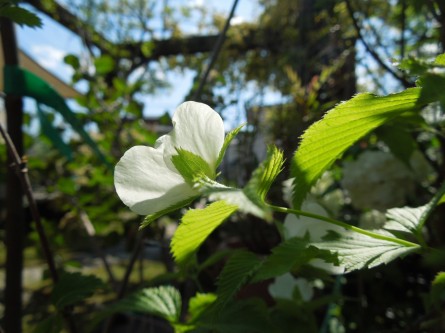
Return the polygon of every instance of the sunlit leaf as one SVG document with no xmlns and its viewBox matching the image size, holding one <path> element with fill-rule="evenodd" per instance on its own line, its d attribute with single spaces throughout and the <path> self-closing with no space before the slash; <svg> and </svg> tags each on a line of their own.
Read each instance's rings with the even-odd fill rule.
<svg viewBox="0 0 445 333">
<path fill-rule="evenodd" d="M 264 203 L 267 194 L 272 184 L 275 180 L 278 175 L 282 170 L 284 162 L 283 152 L 273 145 L 268 148 L 268 152 L 266 160 L 260 164 L 260 165 L 253 173 L 251 178 L 243 191 L 250 197 L 249 193 L 255 193 L 259 197 L 260 201 Z"/>
<path fill-rule="evenodd" d="M 421 88 L 412 88 L 399 93 L 381 97 L 366 93 L 358 95 L 346 102 L 340 104 L 325 115 L 323 119 L 315 123 L 303 134 L 301 143 L 293 158 L 291 172 L 295 178 L 293 203 L 295 208 L 299 208 L 311 187 L 323 173 L 327 169 L 356 141 L 387 121 L 407 111 L 416 110 Z"/>
<path fill-rule="evenodd" d="M 223 201 L 219 201 L 211 204 L 203 209 L 194 209 L 187 211 L 182 218 L 181 222 L 173 237 L 171 244 L 171 250 L 174 256 L 175 260 L 178 264 L 185 264 L 193 255 L 197 251 L 199 247 L 212 232 L 237 210 L 238 206 L 229 204 Z"/>
<path fill-rule="evenodd" d="M 345 267 L 345 272 L 349 272 L 357 269 L 370 268 L 383 264 L 389 263 L 397 258 L 402 257 L 419 250 L 421 246 L 407 246 L 386 240 L 372 238 L 355 232 L 345 230 L 340 234 L 330 231 L 327 237 L 321 242 L 310 244 L 318 248 L 329 251 L 337 256 L 339 265 Z"/>
</svg>

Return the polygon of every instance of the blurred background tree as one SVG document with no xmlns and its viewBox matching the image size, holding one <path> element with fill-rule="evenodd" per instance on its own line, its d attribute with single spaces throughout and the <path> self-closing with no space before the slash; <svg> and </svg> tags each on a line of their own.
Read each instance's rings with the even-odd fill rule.
<svg viewBox="0 0 445 333">
<path fill-rule="evenodd" d="M 84 46 L 83 53 L 66 55 L 65 60 L 73 69 L 72 84 L 84 84 L 86 90 L 75 102 L 84 112 L 76 114 L 113 165 L 129 147 L 139 144 L 153 144 L 158 136 L 167 132 L 171 123 L 169 114 L 155 119 L 145 112 L 144 98 L 175 87 L 178 82 L 169 82 L 167 73 L 177 71 L 192 71 L 196 77 L 186 98 L 206 102 L 235 126 L 247 119 L 248 124 L 223 164 L 222 175 L 228 181 L 243 185 L 255 167 L 265 156 L 266 144 L 273 143 L 284 150 L 288 162 L 298 144 L 298 139 L 305 129 L 333 106 L 360 91 L 370 91 L 380 94 L 394 92 L 414 85 L 415 78 L 407 76 L 396 64 L 409 57 L 433 58 L 445 49 L 445 5 L 439 0 L 358 1 L 354 0 L 257 0 L 259 16 L 255 20 L 229 25 L 221 51 L 215 53 L 215 46 L 228 17 L 210 10 L 204 5 L 198 6 L 171 1 L 131 0 L 120 1 L 100 0 L 25 0 L 40 15 L 47 15 L 82 38 Z M 137 230 L 140 219 L 120 203 L 114 191 L 112 170 L 60 121 L 58 131 L 65 134 L 74 153 L 72 161 L 61 155 L 49 140 L 33 132 L 25 133 L 25 151 L 29 158 L 30 174 L 43 218 L 61 267 L 67 270 L 81 266 L 93 257 L 104 257 L 103 248 L 110 259 L 125 256 L 134 247 L 141 250 L 139 275 L 132 274 L 131 286 L 156 284 L 163 279 L 177 279 L 169 256 L 168 241 L 178 217 L 165 218 L 141 236 Z M 414 332 L 426 314 L 420 296 L 429 290 L 425 281 L 431 281 L 431 268 L 412 259 L 396 265 L 348 275 L 343 299 L 339 304 L 346 320 L 345 330 L 361 332 L 404 330 L 408 327 Z M 346 160 L 356 162 L 365 149 L 390 151 L 397 157 L 401 156 L 401 145 L 413 145 L 429 168 L 427 177 L 415 183 L 412 195 L 403 204 L 423 205 L 425 196 L 445 178 L 444 160 L 445 143 L 440 119 L 432 124 L 436 132 L 427 135 L 408 119 L 402 128 L 395 126 L 364 139 L 347 153 Z M 202 261 L 220 248 L 245 247 L 258 253 L 266 254 L 281 240 L 274 227 L 243 215 L 242 223 L 230 224 L 215 233 L 202 249 Z M 374 207 L 356 207 L 342 186 L 343 164 L 334 167 L 329 185 L 318 195 L 326 206 L 326 198 L 334 198 L 334 216 L 356 223 Z M 47 297 L 49 284 L 44 275 L 30 294 L 24 313 L 30 326 L 51 311 Z M 40 257 L 33 226 L 29 225 L 27 231 L 28 264 Z M 95 273 L 117 285 L 116 280 L 122 279 L 125 268 L 114 265 L 111 272 L 106 266 Z M 199 276 L 203 285 L 210 290 L 214 287 L 215 271 L 207 270 Z M 437 244 L 443 246 L 445 228 L 435 224 L 431 234 Z M 202 90 L 198 90 L 213 53 L 216 58 Z M 398 144 L 387 134 L 396 130 L 404 140 Z M 282 200 L 282 189 L 278 186 L 273 192 L 275 202 Z M 388 288 L 384 281 L 389 274 L 399 283 Z M 194 294 L 194 288 L 184 283 L 184 293 Z M 408 300 L 399 302 L 405 292 L 410 295 Z M 194 35 L 187 33 L 187 26 L 193 26 Z M 85 314 L 94 305 L 88 304 L 83 309 Z M 260 288 L 254 292 L 260 295 L 266 291 Z M 289 175 L 283 173 L 280 180 L 284 181 Z"/>
</svg>

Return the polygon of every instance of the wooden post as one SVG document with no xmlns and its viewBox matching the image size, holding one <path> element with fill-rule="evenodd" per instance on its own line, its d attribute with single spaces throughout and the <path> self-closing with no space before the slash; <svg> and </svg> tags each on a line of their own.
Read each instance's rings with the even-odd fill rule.
<svg viewBox="0 0 445 333">
<path fill-rule="evenodd" d="M 4 324 L 4 331 L 10 333 L 22 333 L 22 275 L 23 263 L 24 227 L 23 193 L 20 181 L 10 166 L 13 161 L 8 153 L 7 161 L 6 180 L 6 196 L 5 201 L 7 210 L 5 228 L 6 264 L 6 276 L 4 296 L 5 303 Z M 20 156 L 23 156 L 23 137 L 22 133 L 23 115 L 23 111 L 22 98 L 18 96 L 8 95 L 5 98 L 5 105 L 7 121 L 7 129 L 12 140 Z M 7 19 L 0 19 L 0 32 L 3 45 L 4 61 L 6 65 L 18 65 L 18 52 L 13 23 Z"/>
</svg>

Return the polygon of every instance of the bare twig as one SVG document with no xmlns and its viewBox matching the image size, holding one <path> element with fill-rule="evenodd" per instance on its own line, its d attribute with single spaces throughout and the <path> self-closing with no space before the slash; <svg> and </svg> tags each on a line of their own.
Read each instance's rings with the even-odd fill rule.
<svg viewBox="0 0 445 333">
<path fill-rule="evenodd" d="M 12 167 L 19 179 L 26 197 L 28 201 L 30 210 L 35 223 L 40 242 L 49 270 L 51 278 L 55 284 L 59 281 L 59 277 L 56 268 L 53 255 L 50 248 L 48 240 L 46 236 L 34 196 L 28 174 L 28 171 L 25 158 L 20 158 L 14 144 L 8 134 L 0 123 L 0 132 L 6 144 L 8 152 L 10 155 L 13 161 Z M 76 326 L 70 313 L 66 311 L 62 311 L 62 314 L 68 326 L 71 333 L 77 332 Z"/>
<path fill-rule="evenodd" d="M 406 0 L 401 0 L 402 4 L 401 13 L 401 33 L 400 46 L 401 60 L 404 58 L 405 54 L 405 46 L 406 42 L 405 38 L 406 20 L 406 15 L 407 5 Z"/>
<path fill-rule="evenodd" d="M 145 234 L 145 229 L 138 234 L 138 238 L 128 265 L 122 282 L 118 291 L 117 300 L 122 299 L 128 286 L 131 273 L 138 258 L 141 250 Z M 109 333 L 114 320 L 114 315 L 108 319 L 103 329 L 103 333 Z"/>
<path fill-rule="evenodd" d="M 116 280 L 114 277 L 113 273 L 104 253 L 98 245 L 97 242 L 95 229 L 87 213 L 83 209 L 79 213 L 79 217 L 89 237 L 90 243 L 97 256 L 100 258 L 108 275 L 109 281 L 114 288 L 116 285 Z"/>
<path fill-rule="evenodd" d="M 208 76 L 216 61 L 220 52 L 226 36 L 227 31 L 230 26 L 230 22 L 233 16 L 239 0 L 234 0 L 230 13 L 226 20 L 225 25 L 218 38 L 211 55 L 210 61 L 201 79 L 197 90 L 194 95 L 194 100 L 199 101 L 205 84 L 207 80 Z"/>
<path fill-rule="evenodd" d="M 361 29 L 356 18 L 355 18 L 353 9 L 351 5 L 350 0 L 345 0 L 347 7 L 349 15 L 351 19 L 358 38 L 362 43 L 369 54 L 374 58 L 376 62 L 395 78 L 403 84 L 406 88 L 414 85 L 404 77 L 400 75 L 396 72 L 383 61 L 374 49 L 371 48 L 365 40 L 361 32 Z"/>
</svg>

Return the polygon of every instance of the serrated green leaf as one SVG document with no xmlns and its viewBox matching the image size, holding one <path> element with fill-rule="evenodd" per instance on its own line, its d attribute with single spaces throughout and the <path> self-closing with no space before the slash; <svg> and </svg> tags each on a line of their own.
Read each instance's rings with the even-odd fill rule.
<svg viewBox="0 0 445 333">
<path fill-rule="evenodd" d="M 384 229 L 404 232 L 416 235 L 418 231 L 418 228 L 421 222 L 422 217 L 425 213 L 429 206 L 428 204 L 424 206 L 414 208 L 410 207 L 396 208 L 389 209 L 386 214 L 388 221 L 384 224 Z"/>
<path fill-rule="evenodd" d="M 32 28 L 37 27 L 41 27 L 42 23 L 41 19 L 33 13 L 23 8 L 15 6 L 8 6 L 0 8 L 0 17 L 5 17 L 18 24 L 21 26 L 25 25 Z"/>
<path fill-rule="evenodd" d="M 327 250 L 336 255 L 338 259 L 339 265 L 345 268 L 345 273 L 364 268 L 371 268 L 379 265 L 388 263 L 393 260 L 419 250 L 421 246 L 406 246 L 385 240 L 373 238 L 348 230 L 346 230 L 340 234 L 330 231 L 328 236 L 324 238 L 323 242 L 311 243 L 311 245 L 323 250 Z"/>
<path fill-rule="evenodd" d="M 211 179 L 215 179 L 215 170 L 212 170 L 210 166 L 202 157 L 181 148 L 176 148 L 178 155 L 172 156 L 171 160 L 175 167 L 182 176 L 186 182 L 193 186 L 196 181 L 205 176 L 209 177 Z"/>
<path fill-rule="evenodd" d="M 135 312 L 154 315 L 166 319 L 170 324 L 174 325 L 179 322 L 182 302 L 180 293 L 173 286 L 159 286 L 161 287 L 147 288 L 138 291 L 110 305 L 102 311 L 96 312 L 90 320 L 88 324 L 90 331 L 91 331 L 104 319 L 118 312 Z"/>
<path fill-rule="evenodd" d="M 275 180 L 278 175 L 282 170 L 284 162 L 283 152 L 274 146 L 268 147 L 267 157 L 253 173 L 251 178 L 243 191 L 249 196 L 248 192 L 249 193 L 255 193 L 259 197 L 260 201 L 264 203 L 267 194 L 272 184 Z"/>
<path fill-rule="evenodd" d="M 340 104 L 326 114 L 323 119 L 315 123 L 303 134 L 301 143 L 293 158 L 291 172 L 295 178 L 293 202 L 294 207 L 298 209 L 312 186 L 318 179 L 333 163 L 348 148 L 359 139 L 389 120 L 408 111 L 412 111 L 419 107 L 418 101 L 421 88 L 412 88 L 399 93 L 381 97 L 370 94 L 360 94 L 348 101 Z"/>
<path fill-rule="evenodd" d="M 181 265 L 186 264 L 198 249 L 199 247 L 212 232 L 238 209 L 238 206 L 229 204 L 223 201 L 217 201 L 202 209 L 193 209 L 188 211 L 182 218 L 181 222 L 172 239 L 171 244 L 171 250 L 176 262 Z"/>
<path fill-rule="evenodd" d="M 173 205 L 165 209 L 150 215 L 147 215 L 144 219 L 139 228 L 140 229 L 142 229 L 149 226 L 152 222 L 163 216 L 173 212 L 189 205 L 196 199 L 196 197 L 192 197 L 180 202 Z"/>
<path fill-rule="evenodd" d="M 51 301 L 57 308 L 61 310 L 67 306 L 74 304 L 85 299 L 99 289 L 104 287 L 103 282 L 97 277 L 89 275 L 83 275 L 80 273 L 70 273 L 66 272 L 61 275 L 59 280 L 54 287 L 51 297 Z"/>
<path fill-rule="evenodd" d="M 217 167 L 220 165 L 227 150 L 229 146 L 232 141 L 243 127 L 246 125 L 244 124 L 242 124 L 236 128 L 228 133 L 225 137 L 223 145 L 220 151 L 217 159 L 216 166 Z"/>
<path fill-rule="evenodd" d="M 290 271 L 296 266 L 300 266 L 307 263 L 312 259 L 320 257 L 322 251 L 314 247 L 310 247 L 308 241 L 301 238 L 291 238 L 281 243 L 272 250 L 272 254 L 267 257 L 262 265 L 256 273 L 253 279 L 254 282 L 264 280 L 282 275 Z"/>
<path fill-rule="evenodd" d="M 253 253 L 245 251 L 239 251 L 229 259 L 218 278 L 217 285 L 217 292 L 218 298 L 217 302 L 218 306 L 223 306 L 235 296 L 238 291 L 250 278 L 258 269 L 262 265 L 262 261 Z"/>
<path fill-rule="evenodd" d="M 234 333 L 266 333 L 275 332 L 275 328 L 270 324 L 269 312 L 267 307 L 262 300 L 255 299 L 232 302 L 222 309 L 216 306 L 210 306 L 207 310 L 202 313 L 196 322 L 197 329 L 192 332 L 203 332 Z"/>
<path fill-rule="evenodd" d="M 190 322 L 192 322 L 197 319 L 201 314 L 213 304 L 214 304 L 217 299 L 217 295 L 215 294 L 210 293 L 202 294 L 204 293 L 199 293 L 190 299 L 189 306 Z"/>
<path fill-rule="evenodd" d="M 243 190 L 226 186 L 210 179 L 206 177 L 202 177 L 195 185 L 201 194 L 207 196 L 210 201 L 214 201 L 223 200 L 230 204 L 236 205 L 240 211 L 247 214 L 251 214 L 269 221 L 271 220 L 272 216 L 270 209 L 265 204 L 260 201 L 258 196 L 254 193 L 249 196 Z"/>
</svg>

